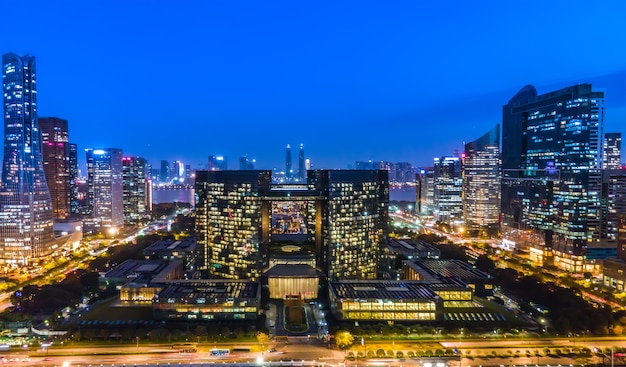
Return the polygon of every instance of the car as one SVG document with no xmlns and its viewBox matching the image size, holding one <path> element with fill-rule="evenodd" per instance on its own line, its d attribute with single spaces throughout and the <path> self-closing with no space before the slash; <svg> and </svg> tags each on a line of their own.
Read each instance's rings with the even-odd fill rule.
<svg viewBox="0 0 626 367">
<path fill-rule="evenodd" d="M 270 352 L 276 352 L 277 351 L 276 348 L 269 348 L 271 349 L 268 349 L 268 352 L 272 353 Z"/>
</svg>

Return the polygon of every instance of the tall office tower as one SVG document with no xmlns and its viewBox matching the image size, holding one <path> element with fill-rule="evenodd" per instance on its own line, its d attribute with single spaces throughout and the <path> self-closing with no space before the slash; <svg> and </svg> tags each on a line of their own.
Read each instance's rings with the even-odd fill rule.
<svg viewBox="0 0 626 367">
<path fill-rule="evenodd" d="M 146 216 L 147 212 L 147 198 L 146 175 L 146 159 L 139 157 L 123 157 L 122 162 L 122 177 L 123 205 L 124 219 L 128 222 L 140 220 Z"/>
<path fill-rule="evenodd" d="M 622 133 L 606 133 L 604 137 L 604 141 L 603 148 L 604 146 L 603 157 L 603 169 L 620 169 L 621 165 L 621 149 Z"/>
<path fill-rule="evenodd" d="M 311 169 L 312 169 L 312 167 L 310 159 L 305 159 L 305 170 L 307 171 Z"/>
<path fill-rule="evenodd" d="M 617 258 L 626 261 L 626 213 L 622 213 L 618 215 L 617 230 L 618 228 L 617 243 Z"/>
<path fill-rule="evenodd" d="M 79 177 L 78 160 L 78 150 L 76 144 L 68 143 L 69 153 L 69 161 L 70 183 L 70 216 L 79 215 L 80 211 L 78 181 Z"/>
<path fill-rule="evenodd" d="M 209 171 L 223 171 L 228 169 L 227 158 L 228 157 L 217 155 L 210 155 L 208 158 L 208 165 L 207 167 Z"/>
<path fill-rule="evenodd" d="M 318 262 L 325 271 L 329 280 L 358 279 L 376 279 L 380 271 L 382 249 L 388 240 L 389 170 L 315 170 L 309 172 L 308 183 L 326 199 L 317 208 L 320 218 L 319 228 L 315 230 L 322 233 L 316 239 L 318 251 Z"/>
<path fill-rule="evenodd" d="M 315 266 L 331 279 L 373 279 L 377 277 L 383 246 L 388 238 L 388 220 L 389 188 L 387 171 L 358 171 L 322 170 L 308 171 L 307 184 L 272 184 L 271 171 L 197 171 L 195 189 L 198 200 L 196 204 L 196 233 L 199 251 L 199 270 L 212 276 L 237 279 L 258 279 L 261 273 L 269 264 L 271 247 L 281 253 L 285 243 L 302 245 L 314 258 Z"/>
<path fill-rule="evenodd" d="M 291 148 L 289 144 L 288 144 L 286 148 L 286 160 L 285 173 L 286 177 L 291 178 L 293 174 L 292 161 Z"/>
<path fill-rule="evenodd" d="M 616 241 L 619 229 L 619 214 L 626 214 L 626 169 L 608 169 L 603 171 L 602 200 L 602 213 L 601 238 L 605 238 L 611 242 Z"/>
<path fill-rule="evenodd" d="M 194 173 L 191 168 L 191 165 L 187 164 L 184 168 L 185 170 L 185 182 L 188 184 L 193 184 Z"/>
<path fill-rule="evenodd" d="M 262 226 L 262 196 L 260 192 L 269 191 L 271 180 L 271 171 L 197 171 L 195 180 L 196 206 L 196 233 L 198 248 L 199 270 L 213 276 L 234 279 L 259 279 L 263 266 L 266 250 L 262 248 L 260 231 Z"/>
<path fill-rule="evenodd" d="M 255 160 L 251 160 L 249 159 L 247 154 L 241 157 L 240 158 L 240 162 L 239 169 L 242 170 L 254 170 L 254 164 Z"/>
<path fill-rule="evenodd" d="M 418 184 L 419 188 L 415 188 L 420 190 L 420 203 L 415 205 L 419 205 L 419 210 L 415 211 L 421 216 L 428 217 L 433 215 L 434 209 L 434 167 L 425 167 L 419 171 L 418 175 L 419 179 Z"/>
<path fill-rule="evenodd" d="M 604 116 L 604 92 L 593 91 L 591 84 L 580 84 L 538 96 L 534 86 L 525 86 L 503 108 L 502 163 L 503 174 L 502 185 L 502 223 L 503 237 L 508 238 L 522 246 L 528 245 L 536 248 L 546 246 L 562 254 L 582 255 L 588 243 L 600 239 L 600 212 L 602 143 Z M 519 230 L 533 229 L 534 237 Z"/>
<path fill-rule="evenodd" d="M 407 162 L 400 162 L 393 165 L 393 169 L 390 172 L 390 178 L 391 176 L 391 172 L 395 172 L 394 176 L 395 178 L 395 182 L 400 183 L 398 184 L 414 183 L 415 179 L 416 171 L 412 164 Z"/>
<path fill-rule="evenodd" d="M 500 209 L 500 154 L 499 150 L 500 134 L 500 126 L 498 123 L 494 128 L 475 141 L 465 144 L 465 152 L 463 160 L 463 216 L 466 229 L 471 231 L 488 230 L 497 230 L 499 225 Z"/>
<path fill-rule="evenodd" d="M 376 168 L 378 163 L 370 161 L 356 161 L 355 164 L 355 169 L 360 170 L 372 170 Z"/>
<path fill-rule="evenodd" d="M 451 226 L 459 226 L 463 221 L 462 194 L 463 183 L 461 161 L 459 157 L 443 157 L 434 159 L 434 188 L 433 203 L 434 207 L 433 214 L 435 220 L 445 223 Z"/>
<path fill-rule="evenodd" d="M 298 177 L 301 181 L 306 179 L 306 177 L 305 156 L 303 144 L 300 144 L 299 156 Z"/>
<path fill-rule="evenodd" d="M 86 149 L 88 178 L 88 204 L 90 215 L 89 222 L 93 231 L 107 231 L 111 229 L 118 229 L 123 226 L 124 218 L 122 176 L 123 172 L 122 153 L 122 149 L 110 148 L 104 149 Z"/>
<path fill-rule="evenodd" d="M 39 118 L 39 128 L 41 132 L 43 165 L 44 172 L 50 193 L 52 203 L 54 219 L 65 219 L 70 215 L 71 207 L 71 186 L 68 138 L 68 121 L 66 120 L 54 117 Z"/>
<path fill-rule="evenodd" d="M 36 258 L 40 258 L 51 254 L 54 243 L 53 226 L 53 210 L 42 162 L 40 132 L 37 119 L 37 103 L 35 58 L 27 55 L 22 57 L 12 53 L 2 55 L 2 70 L 4 113 L 4 131 L 5 137 L 2 176 L 0 191 L 0 262 L 12 264 L 25 264 Z"/>
<path fill-rule="evenodd" d="M 184 182 L 185 178 L 185 170 L 183 162 L 179 161 L 175 161 L 172 165 L 171 176 L 171 181 L 176 184 L 179 184 Z"/>
<path fill-rule="evenodd" d="M 170 171 L 170 166 L 168 161 L 166 160 L 161 160 L 161 166 L 159 179 L 160 183 L 161 183 L 165 184 L 170 182 L 170 176 L 171 178 Z"/>
</svg>

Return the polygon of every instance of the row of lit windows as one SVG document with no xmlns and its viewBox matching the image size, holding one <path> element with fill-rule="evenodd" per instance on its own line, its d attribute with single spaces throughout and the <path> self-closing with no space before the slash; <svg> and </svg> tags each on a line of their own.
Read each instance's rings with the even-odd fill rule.
<svg viewBox="0 0 626 367">
<path fill-rule="evenodd" d="M 344 319 L 363 320 L 415 320 L 432 321 L 436 319 L 436 314 L 433 312 L 353 312 L 344 312 Z"/>
<path fill-rule="evenodd" d="M 379 311 L 377 310 L 394 311 L 436 311 L 436 306 L 434 302 L 385 302 L 356 302 L 344 301 L 341 306 L 343 310 L 372 310 Z"/>
</svg>

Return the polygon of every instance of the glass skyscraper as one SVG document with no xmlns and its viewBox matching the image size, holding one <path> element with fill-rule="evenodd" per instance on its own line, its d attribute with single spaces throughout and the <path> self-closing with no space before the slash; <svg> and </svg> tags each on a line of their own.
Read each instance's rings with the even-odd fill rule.
<svg viewBox="0 0 626 367">
<path fill-rule="evenodd" d="M 274 251 L 283 246 L 308 249 L 317 268 L 332 280 L 349 279 L 375 279 L 379 276 L 382 248 L 388 238 L 388 217 L 389 191 L 388 170 L 315 170 L 307 171 L 307 184 L 272 184 L 271 171 L 256 170 L 240 171 L 197 171 L 195 184 L 196 202 L 196 235 L 199 253 L 199 271 L 210 276 L 235 279 L 258 279 L 271 262 Z"/>
<path fill-rule="evenodd" d="M 466 228 L 471 231 L 497 227 L 499 223 L 500 209 L 500 151 L 499 147 L 500 137 L 500 127 L 498 123 L 494 128 L 478 139 L 465 145 L 465 154 L 463 160 L 463 215 Z"/>
<path fill-rule="evenodd" d="M 65 219 L 70 215 L 71 209 L 71 196 L 72 192 L 71 187 L 70 149 L 69 145 L 68 122 L 67 120 L 54 117 L 40 118 L 38 120 L 42 138 L 42 144 L 43 166 L 52 202 L 54 215 L 54 219 Z"/>
<path fill-rule="evenodd" d="M 565 254 L 582 255 L 589 243 L 600 239 L 601 207 L 600 209 L 602 146 L 604 115 L 604 93 L 592 90 L 591 84 L 580 84 L 538 96 L 533 86 L 524 87 L 503 108 L 502 165 L 503 170 L 502 195 L 503 235 L 507 237 L 505 227 L 512 230 L 511 234 L 521 230 L 540 230 L 542 240 L 534 244 L 543 245 Z"/>
<path fill-rule="evenodd" d="M 147 185 L 146 160 L 141 157 L 125 157 L 122 159 L 123 171 L 122 175 L 123 179 L 123 197 L 124 217 L 126 221 L 136 221 L 145 217 L 147 213 Z"/>
<path fill-rule="evenodd" d="M 4 98 L 4 149 L 2 179 L 0 190 L 0 260 L 6 263 L 19 264 L 29 263 L 31 259 L 50 255 L 54 244 L 53 225 L 53 212 L 51 200 L 42 164 L 41 141 L 37 118 L 37 103 L 35 58 L 31 56 L 19 56 L 11 52 L 2 56 L 2 70 Z"/>
<path fill-rule="evenodd" d="M 92 231 L 102 231 L 109 228 L 118 229 L 122 226 L 124 221 L 123 200 L 123 192 L 122 177 L 123 173 L 122 156 L 122 149 L 107 148 L 105 149 L 87 149 L 86 151 L 88 178 L 88 193 L 89 219 L 90 225 L 88 229 Z"/>
<path fill-rule="evenodd" d="M 462 223 L 463 215 L 463 208 L 462 193 L 463 185 L 461 161 L 458 157 L 443 157 L 434 159 L 434 209 L 433 213 L 435 221 L 440 221 L 454 227 Z"/>
</svg>

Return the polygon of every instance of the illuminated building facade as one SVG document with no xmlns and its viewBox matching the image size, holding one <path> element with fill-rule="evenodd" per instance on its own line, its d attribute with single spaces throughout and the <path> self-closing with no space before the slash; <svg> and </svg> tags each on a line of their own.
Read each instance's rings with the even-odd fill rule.
<svg viewBox="0 0 626 367">
<path fill-rule="evenodd" d="M 169 183 L 170 179 L 170 166 L 168 161 L 166 160 L 161 160 L 161 167 L 159 175 L 159 179 L 160 183 Z"/>
<path fill-rule="evenodd" d="M 293 175 L 292 159 L 291 148 L 289 144 L 288 144 L 286 148 L 285 172 L 285 174 L 287 178 L 291 178 Z"/>
<path fill-rule="evenodd" d="M 416 170 L 411 163 L 405 162 L 398 162 L 393 165 L 393 171 L 395 172 L 393 176 L 393 181 L 391 180 L 392 176 L 390 174 L 390 182 L 394 182 L 400 184 L 407 184 L 407 183 L 411 184 L 415 182 L 415 178 Z"/>
<path fill-rule="evenodd" d="M 463 217 L 466 230 L 477 230 L 489 228 L 495 228 L 499 225 L 500 209 L 500 151 L 499 147 L 500 125 L 498 124 L 494 128 L 478 139 L 465 145 L 465 154 L 463 160 Z"/>
<path fill-rule="evenodd" d="M 435 292 L 422 282 L 406 281 L 347 281 L 329 282 L 329 291 L 331 311 L 339 320 L 377 320 L 400 321 L 415 321 L 428 322 L 440 319 L 443 304 L 441 298 L 437 296 Z"/>
<path fill-rule="evenodd" d="M 603 165 L 603 169 L 612 169 L 610 170 L 620 169 L 621 165 L 621 151 L 622 133 L 606 133 L 604 137 Z"/>
<path fill-rule="evenodd" d="M 626 169 L 617 169 L 613 170 L 603 170 L 603 176 L 602 199 L 603 205 L 603 215 L 602 236 L 612 243 L 617 240 L 619 228 L 619 214 L 626 214 Z"/>
<path fill-rule="evenodd" d="M 78 149 L 76 144 L 69 143 L 68 146 L 69 171 L 70 187 L 70 215 L 76 215 L 80 214 L 80 196 L 78 184 L 79 177 L 78 162 Z"/>
<path fill-rule="evenodd" d="M 122 150 L 114 148 L 108 148 L 104 149 L 86 149 L 88 180 L 88 205 L 89 211 L 88 230 L 94 231 L 111 230 L 119 229 L 123 224 L 124 220 L 123 197 L 123 173 Z"/>
<path fill-rule="evenodd" d="M 51 254 L 54 246 L 53 223 L 53 209 L 42 162 L 41 135 L 38 125 L 37 114 L 36 67 L 34 57 L 9 53 L 2 56 L 2 72 L 4 119 L 4 149 L 2 175 L 0 191 L 0 261 L 12 264 L 25 264 L 36 258 L 40 258 Z"/>
<path fill-rule="evenodd" d="M 71 175 L 72 171 L 70 157 L 70 148 L 68 138 L 68 120 L 52 117 L 48 118 L 39 118 L 39 127 L 41 131 L 42 145 L 43 166 L 52 202 L 54 217 L 56 219 L 65 219 L 71 214 L 72 184 L 72 179 Z"/>
<path fill-rule="evenodd" d="M 135 221 L 145 217 L 147 213 L 147 195 L 146 172 L 146 159 L 139 157 L 123 157 L 122 162 L 122 177 L 123 209 L 125 221 Z"/>
<path fill-rule="evenodd" d="M 434 207 L 434 167 L 426 167 L 421 169 L 416 176 L 417 181 L 416 194 L 416 206 L 417 204 L 416 212 L 421 216 L 428 217 L 433 215 Z"/>
<path fill-rule="evenodd" d="M 388 205 L 389 199 L 388 176 L 386 171 L 334 170 L 308 170 L 307 184 L 272 184 L 271 171 L 198 171 L 196 177 L 196 235 L 199 251 L 199 269 L 209 275 L 234 279 L 258 279 L 263 269 L 268 268 L 271 246 L 292 242 L 309 249 L 315 258 L 316 268 L 331 279 L 374 279 L 378 276 L 382 252 L 382 245 L 386 243 L 388 235 Z"/>
<path fill-rule="evenodd" d="M 538 96 L 534 86 L 525 86 L 503 108 L 502 163 L 503 172 L 502 189 L 502 206 L 503 238 L 509 238 L 509 232 L 540 230 L 543 244 L 557 252 L 577 256 L 583 254 L 589 242 L 598 241 L 601 237 L 601 209 L 600 205 L 601 187 L 602 137 L 604 118 L 604 92 L 593 91 L 591 84 L 581 84 Z M 530 189 L 537 191 L 537 195 L 527 195 Z"/>
<path fill-rule="evenodd" d="M 434 159 L 434 186 L 433 203 L 434 209 L 433 213 L 435 221 L 439 221 L 454 226 L 462 223 L 463 215 L 463 206 L 462 193 L 463 185 L 461 160 L 457 157 L 443 157 Z"/>
</svg>

